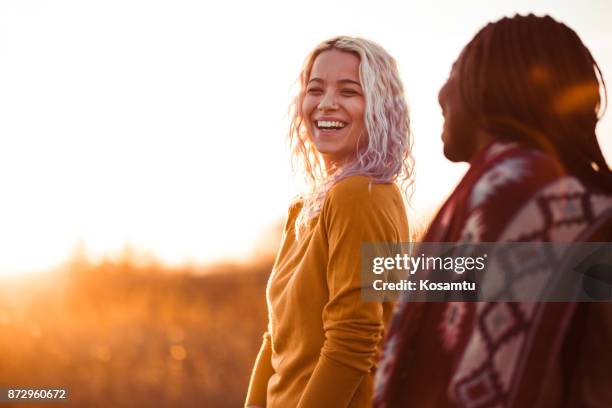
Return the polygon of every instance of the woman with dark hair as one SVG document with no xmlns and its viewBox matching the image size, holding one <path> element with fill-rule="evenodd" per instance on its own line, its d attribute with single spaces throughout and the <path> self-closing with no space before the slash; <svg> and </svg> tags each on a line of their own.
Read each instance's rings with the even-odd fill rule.
<svg viewBox="0 0 612 408">
<path fill-rule="evenodd" d="M 443 138 L 445 155 L 449 160 L 470 162 L 470 168 L 431 224 L 424 242 L 571 242 L 612 240 L 612 175 L 594 134 L 601 110 L 600 88 L 606 96 L 602 73 L 590 52 L 573 30 L 550 17 L 529 15 L 503 19 L 485 26 L 462 51 L 439 95 L 444 118 Z M 396 309 L 377 375 L 376 406 L 381 407 L 555 407 L 564 406 L 597 407 L 612 406 L 612 348 L 612 303 L 522 303 L 482 302 L 412 303 L 404 302 Z M 521 285 L 537 285 L 537 280 L 528 275 Z"/>
<path fill-rule="evenodd" d="M 443 109 L 450 103 L 453 109 L 462 111 L 463 118 L 459 123 L 445 116 L 447 130 L 444 134 L 445 154 L 451 161 L 469 161 L 479 146 L 491 138 L 508 141 L 513 141 L 545 151 L 558 159 L 570 173 L 606 191 L 612 191 L 612 175 L 606 163 L 596 138 L 595 129 L 601 113 L 600 87 L 607 94 L 601 70 L 588 49 L 572 29 L 548 16 L 540 17 L 531 15 L 503 19 L 484 27 L 464 49 L 453 68 L 449 79 L 439 93 L 440 103 Z"/>
</svg>

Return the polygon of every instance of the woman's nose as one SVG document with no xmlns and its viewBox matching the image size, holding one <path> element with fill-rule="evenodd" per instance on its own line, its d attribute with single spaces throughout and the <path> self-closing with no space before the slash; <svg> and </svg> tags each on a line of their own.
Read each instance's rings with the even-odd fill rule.
<svg viewBox="0 0 612 408">
<path fill-rule="evenodd" d="M 445 106 L 444 105 L 445 91 L 446 91 L 447 83 L 445 83 L 440 89 L 438 93 L 438 102 L 441 107 Z"/>
<path fill-rule="evenodd" d="M 321 110 L 328 110 L 337 109 L 338 107 L 335 94 L 333 91 L 326 91 L 323 95 L 321 100 L 319 103 L 318 108 Z"/>
</svg>

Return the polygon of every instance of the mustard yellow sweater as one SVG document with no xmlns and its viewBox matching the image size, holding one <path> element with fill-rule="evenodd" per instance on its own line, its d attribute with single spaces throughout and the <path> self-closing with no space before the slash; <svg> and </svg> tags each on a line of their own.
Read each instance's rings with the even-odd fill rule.
<svg viewBox="0 0 612 408">
<path fill-rule="evenodd" d="M 352 176 L 338 182 L 329 192 L 319 216 L 312 220 L 307 230 L 298 242 L 295 235 L 294 224 L 303 204 L 298 200 L 290 207 L 281 246 L 267 286 L 267 296 L 269 323 L 252 375 L 245 405 L 257 405 L 275 408 L 371 407 L 374 368 L 378 357 L 378 348 L 393 304 L 387 303 L 365 302 L 360 299 L 360 246 L 362 242 L 404 242 L 408 240 L 408 226 L 405 210 L 399 189 L 393 184 L 373 184 L 366 176 Z"/>
</svg>

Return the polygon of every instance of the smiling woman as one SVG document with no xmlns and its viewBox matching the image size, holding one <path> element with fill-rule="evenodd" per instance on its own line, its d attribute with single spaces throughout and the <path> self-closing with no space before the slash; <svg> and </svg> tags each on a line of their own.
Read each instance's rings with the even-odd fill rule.
<svg viewBox="0 0 612 408">
<path fill-rule="evenodd" d="M 280 249 L 267 286 L 269 324 L 252 374 L 246 405 L 252 407 L 371 407 L 373 389 L 372 384 L 379 344 L 392 308 L 391 303 L 362 302 L 359 262 L 361 243 L 366 242 L 400 242 L 408 240 L 408 224 L 400 185 L 408 189 L 412 182 L 411 139 L 407 106 L 394 59 L 379 45 L 360 38 L 340 37 L 321 43 L 307 58 L 300 77 L 300 92 L 294 103 L 294 111 L 290 131 L 293 153 L 310 187 L 290 205 Z"/>
<path fill-rule="evenodd" d="M 412 135 L 410 129 L 410 121 L 402 83 L 400 79 L 395 60 L 377 44 L 361 39 L 341 37 L 322 43 L 307 57 L 300 78 L 301 91 L 293 105 L 289 136 L 291 144 L 294 169 L 305 176 L 307 192 L 303 194 L 304 208 L 297 217 L 296 226 L 298 235 L 308 221 L 320 211 L 328 191 L 338 181 L 352 175 L 368 175 L 377 183 L 397 182 L 407 196 L 412 187 L 413 179 Z"/>
<path fill-rule="evenodd" d="M 356 146 L 366 144 L 364 118 L 365 102 L 359 78 L 359 58 L 353 54 L 333 49 L 322 53 L 315 61 L 306 92 L 302 102 L 302 111 L 306 119 L 306 127 L 316 148 L 322 154 L 327 169 L 340 166 L 354 154 Z"/>
</svg>

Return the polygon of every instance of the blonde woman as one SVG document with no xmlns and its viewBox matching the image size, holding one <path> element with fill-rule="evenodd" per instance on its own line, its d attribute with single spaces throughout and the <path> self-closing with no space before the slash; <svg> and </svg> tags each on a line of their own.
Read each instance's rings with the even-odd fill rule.
<svg viewBox="0 0 612 408">
<path fill-rule="evenodd" d="M 403 89 L 394 59 L 379 45 L 361 38 L 337 37 L 321 43 L 307 57 L 300 76 L 300 91 L 293 104 L 290 137 L 294 162 L 304 175 L 308 190 L 290 206 L 280 249 L 267 286 L 269 325 L 253 370 L 245 405 L 249 407 L 371 407 L 373 373 L 380 343 L 392 305 L 388 303 L 365 302 L 360 299 L 360 246 L 362 242 L 400 242 L 408 240 L 408 224 L 402 196 L 410 189 L 413 180 L 409 117 Z"/>
</svg>

